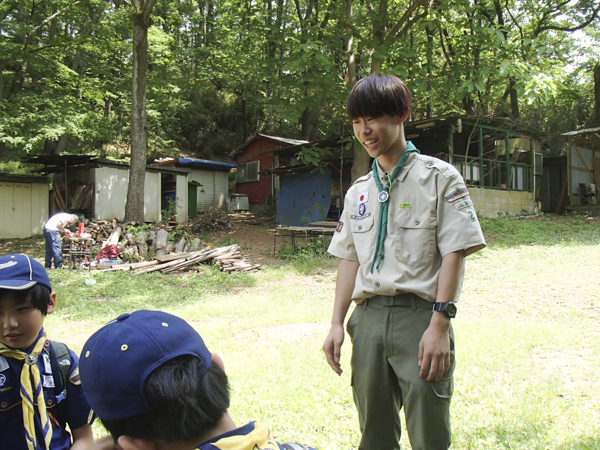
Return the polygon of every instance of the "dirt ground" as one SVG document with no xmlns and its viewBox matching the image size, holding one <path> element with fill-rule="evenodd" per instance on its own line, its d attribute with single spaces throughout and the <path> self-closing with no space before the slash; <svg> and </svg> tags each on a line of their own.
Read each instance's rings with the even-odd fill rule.
<svg viewBox="0 0 600 450">
<path fill-rule="evenodd" d="M 274 237 L 274 227 L 276 226 L 273 215 L 248 213 L 229 214 L 235 226 L 234 232 L 218 233 L 209 233 L 214 237 L 216 242 L 224 238 L 229 237 L 241 246 L 243 254 L 252 261 L 262 264 L 274 264 L 282 261 L 273 255 Z"/>
</svg>

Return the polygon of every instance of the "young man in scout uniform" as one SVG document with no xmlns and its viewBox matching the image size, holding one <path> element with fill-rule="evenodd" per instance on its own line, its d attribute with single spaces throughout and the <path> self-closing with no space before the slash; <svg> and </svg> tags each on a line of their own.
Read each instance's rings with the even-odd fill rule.
<svg viewBox="0 0 600 450">
<path fill-rule="evenodd" d="M 98 440 L 95 450 L 315 450 L 311 447 L 295 443 L 281 444 L 272 439 L 268 428 L 261 423 L 251 422 L 238 428 L 227 412 L 230 401 L 228 380 L 220 357 L 209 352 L 199 334 L 181 318 L 163 312 L 142 310 L 119 316 L 92 335 L 86 343 L 81 353 L 81 379 L 92 407 L 112 436 Z"/>
<path fill-rule="evenodd" d="M 404 407 L 408 434 L 413 450 L 447 450 L 451 443 L 449 407 L 453 391 L 454 341 L 451 323 L 464 278 L 464 257 L 486 246 L 475 211 L 462 178 L 453 166 L 433 157 L 420 155 L 412 143 L 405 140 L 404 128 L 412 103 L 408 89 L 399 78 L 383 75 L 371 75 L 356 84 L 349 96 L 347 110 L 356 137 L 374 160 L 373 171 L 357 180 L 347 192 L 343 213 L 329 248 L 330 253 L 340 258 L 331 330 L 323 346 L 329 364 L 336 373 L 341 374 L 340 349 L 344 340 L 344 321 L 352 300 L 357 304 L 346 326 L 353 345 L 351 362 L 353 393 L 362 434 L 359 450 L 400 449 L 400 409 Z"/>
<path fill-rule="evenodd" d="M 77 356 L 63 344 L 47 340 L 43 328 L 45 315 L 52 313 L 56 305 L 56 295 L 52 290 L 48 276 L 42 264 L 23 254 L 0 256 L 0 448 L 14 450 L 91 450 L 93 443 L 92 429 L 88 424 L 90 409 L 81 387 Z M 66 430 L 68 425 L 72 435 Z"/>
</svg>

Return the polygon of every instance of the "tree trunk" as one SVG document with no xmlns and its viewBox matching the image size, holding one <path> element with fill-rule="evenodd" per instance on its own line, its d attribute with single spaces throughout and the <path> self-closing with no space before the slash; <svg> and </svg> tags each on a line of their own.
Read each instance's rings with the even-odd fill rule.
<svg viewBox="0 0 600 450">
<path fill-rule="evenodd" d="M 144 189 L 147 145 L 146 114 L 146 93 L 148 62 L 148 31 L 151 11 L 157 0 L 147 0 L 146 2 L 140 1 L 134 2 L 133 55 L 132 102 L 131 137 L 131 151 L 129 181 L 124 221 L 129 222 L 134 221 L 138 223 L 144 223 Z"/>
<path fill-rule="evenodd" d="M 518 119 L 520 116 L 518 100 L 518 95 L 516 90 L 514 87 L 517 81 L 513 77 L 509 77 L 510 84 L 509 89 L 510 99 L 511 113 L 513 119 Z"/>
<path fill-rule="evenodd" d="M 348 75 L 348 86 L 350 91 L 353 88 L 357 81 L 356 68 L 356 62 L 353 45 L 354 36 L 351 28 L 347 28 L 348 34 L 347 45 Z M 351 24 L 353 17 L 353 0 L 346 0 L 346 8 L 345 15 L 346 23 Z"/>
<path fill-rule="evenodd" d="M 301 136 L 303 140 L 309 141 L 310 136 L 310 132 L 311 112 L 311 108 L 307 106 L 303 112 L 301 120 L 301 125 L 302 129 Z"/>
<path fill-rule="evenodd" d="M 600 63 L 594 67 L 594 87 L 595 109 L 595 113 L 594 126 L 600 126 Z"/>
</svg>

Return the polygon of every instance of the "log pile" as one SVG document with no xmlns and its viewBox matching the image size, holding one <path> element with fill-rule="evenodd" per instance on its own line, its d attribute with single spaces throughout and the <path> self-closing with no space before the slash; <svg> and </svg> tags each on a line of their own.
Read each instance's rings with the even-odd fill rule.
<svg viewBox="0 0 600 450">
<path fill-rule="evenodd" d="M 144 262 L 115 265 L 105 270 L 112 271 L 118 270 L 127 271 L 131 270 L 133 275 L 137 275 L 157 271 L 167 274 L 191 268 L 201 263 L 209 264 L 213 263 L 219 267 L 221 271 L 226 271 L 232 273 L 246 272 L 260 267 L 260 264 L 250 264 L 242 255 L 238 245 L 231 245 L 231 246 L 212 248 L 208 246 L 200 250 L 192 252 L 182 252 L 159 256 L 155 256 L 152 260 Z"/>
<path fill-rule="evenodd" d="M 120 249 L 119 257 L 127 263 L 113 265 L 109 268 L 97 267 L 104 270 L 117 270 L 130 271 L 134 274 L 142 274 L 160 270 L 164 274 L 185 270 L 197 270 L 200 263 L 217 265 L 221 271 L 233 273 L 244 272 L 260 268 L 260 264 L 253 264 L 245 259 L 241 253 L 238 245 L 213 248 L 209 246 L 202 248 L 202 240 L 181 232 L 189 230 L 179 230 L 172 227 L 164 226 L 142 231 L 135 228 L 135 222 L 123 224 L 116 218 L 112 220 L 93 220 L 87 223 L 84 232 L 89 234 L 101 249 L 109 245 L 114 245 Z"/>
</svg>

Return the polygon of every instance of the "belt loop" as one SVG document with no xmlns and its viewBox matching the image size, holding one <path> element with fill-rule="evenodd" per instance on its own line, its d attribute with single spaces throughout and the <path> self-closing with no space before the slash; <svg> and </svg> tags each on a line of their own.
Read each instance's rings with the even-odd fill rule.
<svg viewBox="0 0 600 450">
<path fill-rule="evenodd" d="M 416 308 L 416 303 L 415 294 L 411 294 L 410 300 L 411 302 L 411 306 L 413 311 L 416 311 L 417 307 Z"/>
<path fill-rule="evenodd" d="M 364 303 L 364 309 L 366 310 L 368 306 L 369 299 L 367 299 L 369 298 L 365 299 L 363 303 Z"/>
</svg>

